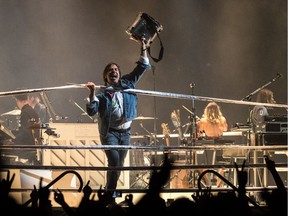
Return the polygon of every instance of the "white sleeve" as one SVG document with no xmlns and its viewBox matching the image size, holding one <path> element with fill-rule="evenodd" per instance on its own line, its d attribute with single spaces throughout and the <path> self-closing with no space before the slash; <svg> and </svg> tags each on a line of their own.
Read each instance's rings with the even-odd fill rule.
<svg viewBox="0 0 288 216">
<path fill-rule="evenodd" d="M 139 62 L 144 63 L 142 64 L 149 65 L 150 64 L 149 59 L 150 58 L 146 57 L 140 56 Z"/>
<path fill-rule="evenodd" d="M 94 95 L 92 99 L 91 101 L 90 99 L 90 103 L 95 102 L 93 101 L 99 102 L 98 98 Z"/>
</svg>

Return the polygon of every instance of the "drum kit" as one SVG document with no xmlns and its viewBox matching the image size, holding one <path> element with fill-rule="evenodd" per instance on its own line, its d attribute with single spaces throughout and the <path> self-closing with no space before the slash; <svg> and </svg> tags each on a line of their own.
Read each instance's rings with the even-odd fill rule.
<svg viewBox="0 0 288 216">
<path fill-rule="evenodd" d="M 177 188 L 187 188 L 191 187 L 195 184 L 196 180 L 199 175 L 199 172 L 195 172 L 195 173 L 188 169 L 182 168 L 172 169 L 170 179 L 164 187 L 172 189 Z M 131 151 L 130 157 L 130 161 L 132 165 L 137 166 L 159 166 L 163 163 L 164 153 L 163 151 L 158 151 L 142 150 L 140 149 L 136 151 Z M 138 140 L 133 145 L 141 146 L 145 146 L 149 145 L 152 146 L 158 144 L 159 141 L 156 139 L 164 138 L 167 146 L 168 146 L 165 136 L 164 129 L 163 134 L 159 135 L 156 134 L 156 136 L 145 128 L 141 122 L 140 125 L 147 133 L 147 135 L 135 135 L 130 137 Z M 183 134 L 183 138 L 190 139 L 190 135 L 188 138 L 186 132 L 191 126 L 191 122 L 184 125 L 181 124 L 179 110 L 177 113 L 173 111 L 171 115 L 171 119 L 176 129 L 172 131 L 177 133 L 171 134 L 169 129 L 169 138 L 177 137 L 180 138 Z M 151 173 L 150 169 L 145 171 L 140 171 L 132 172 L 131 179 L 131 188 L 148 188 Z M 174 161 L 173 164 L 175 166 L 184 166 L 191 163 L 191 159 L 192 155 L 178 151 L 174 151 L 169 154 L 170 159 Z M 146 120 L 154 120 L 158 118 L 153 117 L 139 116 L 133 120 L 139 121 Z M 147 139 L 147 143 L 138 141 L 142 139 L 141 138 Z M 181 143 L 178 142 L 178 146 L 185 145 L 183 139 Z M 200 184 L 206 185 L 204 179 Z M 174 124 L 176 120 L 177 118 L 177 124 Z M 185 137 L 183 132 L 182 130 L 185 131 Z M 186 140 L 186 144 L 190 140 Z M 161 143 L 158 145 L 162 145 Z"/>
<path fill-rule="evenodd" d="M 12 110 L 8 112 L 1 114 L 1 116 L 19 116 L 21 114 L 21 110 L 19 109 L 15 109 L 13 110 Z"/>
<path fill-rule="evenodd" d="M 4 113 L 0 115 L 1 119 L 0 120 L 0 124 L 5 126 L 7 129 L 12 130 L 17 130 L 19 126 L 19 125 L 21 110 L 17 108 L 14 108 L 16 109 Z"/>
</svg>

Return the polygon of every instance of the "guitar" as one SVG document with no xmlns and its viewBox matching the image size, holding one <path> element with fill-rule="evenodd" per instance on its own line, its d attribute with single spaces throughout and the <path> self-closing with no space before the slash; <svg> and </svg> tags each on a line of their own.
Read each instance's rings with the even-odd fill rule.
<svg viewBox="0 0 288 216">
<path fill-rule="evenodd" d="M 165 138 L 166 144 L 166 146 L 171 146 L 170 143 L 170 130 L 168 126 L 168 124 L 162 123 L 161 126 L 163 130 L 163 134 Z"/>
<path fill-rule="evenodd" d="M 173 110 L 173 112 L 171 114 L 171 119 L 173 124 L 175 128 L 177 128 L 179 136 L 180 144 L 182 143 L 184 139 L 182 130 L 181 125 L 180 117 L 180 113 L 179 109 L 177 110 Z"/>
</svg>

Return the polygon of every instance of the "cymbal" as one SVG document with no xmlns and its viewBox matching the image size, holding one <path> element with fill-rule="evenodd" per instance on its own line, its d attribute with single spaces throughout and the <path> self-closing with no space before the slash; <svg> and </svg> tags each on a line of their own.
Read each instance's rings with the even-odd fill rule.
<svg viewBox="0 0 288 216">
<path fill-rule="evenodd" d="M 21 110 L 19 109 L 14 109 L 14 110 L 1 114 L 1 116 L 10 115 L 20 115 L 21 114 Z"/>
<path fill-rule="evenodd" d="M 135 120 L 149 120 L 156 119 L 158 118 L 150 117 L 139 116 L 134 119 Z"/>
</svg>

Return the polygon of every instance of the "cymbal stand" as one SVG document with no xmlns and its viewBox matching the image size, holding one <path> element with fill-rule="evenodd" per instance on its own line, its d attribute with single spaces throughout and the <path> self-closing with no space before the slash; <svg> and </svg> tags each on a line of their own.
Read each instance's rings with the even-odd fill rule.
<svg viewBox="0 0 288 216">
<path fill-rule="evenodd" d="M 48 114 L 49 118 L 49 122 L 53 122 L 53 120 L 57 120 L 56 121 L 63 119 L 67 119 L 67 117 L 58 116 L 55 111 L 51 104 L 45 91 L 43 91 L 39 93 L 41 94 L 40 95 L 44 104 L 46 107 Z"/>
<path fill-rule="evenodd" d="M 149 130 L 144 127 L 143 123 L 139 123 L 140 127 L 146 131 L 149 136 L 149 144 L 151 147 L 154 143 L 155 146 L 155 142 L 160 142 L 156 139 L 158 138 L 156 137 L 150 132 L 149 131 Z"/>
<path fill-rule="evenodd" d="M 153 146 L 153 145 L 155 146 L 159 140 L 157 139 L 157 135 L 155 136 L 144 127 L 143 123 L 138 124 L 140 125 L 142 129 L 143 129 L 148 133 L 149 137 L 149 146 Z M 157 151 L 156 149 L 154 153 L 155 157 L 154 158 L 152 157 L 153 155 L 151 150 L 149 150 L 150 159 L 151 163 L 151 165 L 158 165 L 160 164 L 158 160 L 157 159 Z"/>
<path fill-rule="evenodd" d="M 150 170 L 144 170 L 146 171 L 141 171 L 137 172 L 135 178 L 134 182 L 130 185 L 131 188 L 139 186 L 139 182 L 142 183 L 142 187 L 146 188 L 149 186 Z M 147 137 L 148 139 L 149 146 L 156 145 L 155 143 L 158 142 L 157 137 L 154 137 L 154 136 L 149 130 L 145 128 L 142 122 L 139 124 L 142 129 L 145 130 L 148 135 Z M 155 153 L 155 159 L 153 159 L 153 155 L 151 151 L 149 151 L 149 156 L 147 157 L 149 161 L 151 166 L 156 164 L 157 150 Z M 137 161 L 135 157 L 136 152 L 133 152 L 132 160 L 134 163 L 134 165 L 139 165 L 135 162 Z M 137 154 L 139 156 L 143 156 L 144 163 L 145 165 L 145 155 Z M 141 150 L 135 150 L 138 151 L 143 151 Z"/>
<path fill-rule="evenodd" d="M 149 170 L 137 170 L 133 171 L 130 171 L 130 188 L 148 188 L 149 184 L 149 180 L 150 176 Z M 143 166 L 148 163 L 149 163 L 150 159 L 144 154 L 144 150 L 140 149 L 137 149 L 133 151 L 130 151 L 130 166 Z M 140 141 L 138 139 L 135 143 L 134 141 L 134 145 L 139 146 L 141 146 L 142 145 Z M 148 135 L 147 138 L 149 139 Z"/>
<path fill-rule="evenodd" d="M 48 114 L 49 118 L 49 122 L 53 122 L 53 117 L 56 116 L 55 110 L 53 108 L 45 92 L 43 91 L 39 93 L 41 94 L 40 95 L 44 104 L 46 107 Z"/>
<path fill-rule="evenodd" d="M 69 100 L 70 104 L 71 103 L 81 110 L 83 115 L 84 113 L 86 117 L 87 116 L 89 118 L 94 122 L 96 122 L 96 119 L 92 118 L 94 117 L 89 116 L 87 112 L 77 103 L 71 98 Z M 81 120 L 78 121 L 81 122 Z"/>
</svg>

